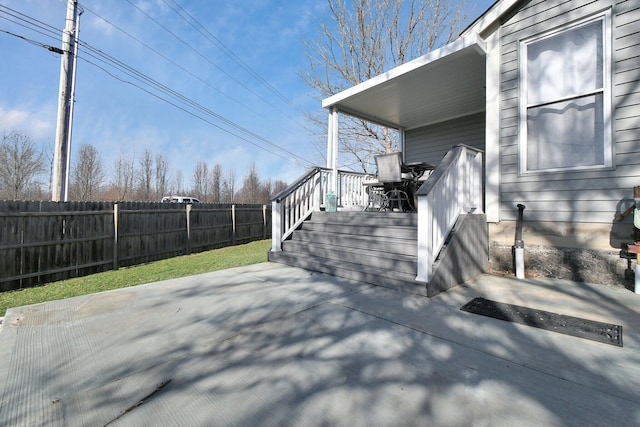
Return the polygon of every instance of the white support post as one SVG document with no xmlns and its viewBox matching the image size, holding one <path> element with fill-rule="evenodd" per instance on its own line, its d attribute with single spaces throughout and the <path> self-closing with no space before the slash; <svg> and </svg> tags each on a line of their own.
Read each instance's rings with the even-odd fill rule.
<svg viewBox="0 0 640 427">
<path fill-rule="evenodd" d="M 500 84 L 502 76 L 500 66 L 502 58 L 500 54 L 501 31 L 499 27 L 496 32 L 487 38 L 486 77 L 485 146 L 485 158 L 486 162 L 484 195 L 480 193 L 484 201 L 483 210 L 486 214 L 488 223 L 500 223 L 500 119 L 501 112 L 500 105 Z"/>
<path fill-rule="evenodd" d="M 457 161 L 457 167 L 453 170 L 457 189 L 457 201 L 458 211 L 454 215 L 456 217 L 462 213 L 466 213 L 465 208 L 465 200 L 467 196 L 467 191 L 468 189 L 466 184 L 468 183 L 467 176 L 469 172 L 470 165 L 467 161 L 467 156 L 468 150 L 464 146 L 462 152 Z"/>
<path fill-rule="evenodd" d="M 281 240 L 283 233 L 283 227 L 282 204 L 275 200 L 272 203 L 272 245 L 271 252 L 278 252 L 282 250 L 281 244 Z"/>
<path fill-rule="evenodd" d="M 328 115 L 328 124 L 327 145 L 326 168 L 331 170 L 333 167 L 333 161 L 334 157 L 333 152 L 333 115 L 334 109 L 332 108 Z"/>
<path fill-rule="evenodd" d="M 332 133 L 331 141 L 332 145 L 332 153 L 333 157 L 332 162 L 332 177 L 330 189 L 337 193 L 338 189 L 337 182 L 338 184 L 338 146 L 339 132 L 338 111 L 334 106 L 332 109 L 332 125 L 331 129 Z"/>
<path fill-rule="evenodd" d="M 417 274 L 416 281 L 429 282 L 432 274 L 433 254 L 432 232 L 431 228 L 433 224 L 433 211 L 429 201 L 430 196 L 418 196 L 418 206 L 417 255 Z"/>
<path fill-rule="evenodd" d="M 484 213 L 485 207 L 483 201 L 483 161 L 484 161 L 482 153 L 477 153 L 474 159 L 474 179 L 475 187 L 474 192 L 475 196 L 475 200 L 474 200 L 476 207 L 475 213 L 480 214 Z"/>
</svg>

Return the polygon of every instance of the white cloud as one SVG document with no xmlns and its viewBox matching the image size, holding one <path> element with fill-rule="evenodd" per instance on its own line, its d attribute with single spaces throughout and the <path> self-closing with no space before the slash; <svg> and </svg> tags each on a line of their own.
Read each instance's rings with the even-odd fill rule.
<svg viewBox="0 0 640 427">
<path fill-rule="evenodd" d="M 50 116 L 50 112 L 45 113 L 41 111 L 30 111 L 19 109 L 6 109 L 0 106 L 0 128 L 3 132 L 18 131 L 24 133 L 37 140 L 47 137 L 55 130 L 55 125 Z"/>
</svg>

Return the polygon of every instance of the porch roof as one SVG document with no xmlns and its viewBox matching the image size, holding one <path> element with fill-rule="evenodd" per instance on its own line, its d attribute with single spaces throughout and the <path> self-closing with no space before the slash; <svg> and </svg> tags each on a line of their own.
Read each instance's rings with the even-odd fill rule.
<svg viewBox="0 0 640 427">
<path fill-rule="evenodd" d="M 323 100 L 322 107 L 327 108 L 334 107 L 340 112 L 397 129 L 410 129 L 485 110 L 485 66 L 486 44 L 476 33 L 461 38 L 441 48 L 337 94 Z"/>
</svg>

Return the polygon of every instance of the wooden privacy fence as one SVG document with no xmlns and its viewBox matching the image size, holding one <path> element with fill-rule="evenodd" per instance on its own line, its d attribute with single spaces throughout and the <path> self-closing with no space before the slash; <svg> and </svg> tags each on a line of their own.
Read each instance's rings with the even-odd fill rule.
<svg viewBox="0 0 640 427">
<path fill-rule="evenodd" d="M 271 238 L 271 208 L 265 205 L 207 204 L 188 205 L 161 203 L 119 202 L 38 202 L 0 201 L 0 291 L 13 290 L 119 268 L 201 251 Z"/>
</svg>

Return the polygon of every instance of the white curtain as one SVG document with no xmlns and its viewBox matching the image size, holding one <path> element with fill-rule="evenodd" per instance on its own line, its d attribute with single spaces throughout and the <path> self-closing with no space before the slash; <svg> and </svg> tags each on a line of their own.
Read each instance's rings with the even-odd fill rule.
<svg viewBox="0 0 640 427">
<path fill-rule="evenodd" d="M 603 20 L 598 21 L 532 43 L 527 46 L 527 73 L 526 77 L 527 97 L 527 170 L 534 170 L 599 165 L 604 164 L 603 84 Z"/>
<path fill-rule="evenodd" d="M 538 104 L 594 91 L 603 87 L 602 63 L 603 59 L 602 38 L 602 21 L 599 21 L 538 41 L 529 45 L 527 51 L 527 86 L 528 90 L 527 99 L 529 105 Z"/>
<path fill-rule="evenodd" d="M 527 170 L 535 170 L 600 165 L 604 164 L 604 150 L 603 143 L 604 127 L 602 109 L 602 94 L 583 97 L 575 100 L 556 103 L 529 109 L 527 116 L 528 137 L 527 154 Z"/>
</svg>

